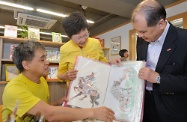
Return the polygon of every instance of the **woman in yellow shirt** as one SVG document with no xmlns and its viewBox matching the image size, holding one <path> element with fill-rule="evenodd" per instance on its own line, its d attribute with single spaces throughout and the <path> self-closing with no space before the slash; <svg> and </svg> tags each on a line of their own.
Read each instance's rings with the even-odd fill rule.
<svg viewBox="0 0 187 122">
<path fill-rule="evenodd" d="M 66 18 L 64 19 L 63 24 L 64 29 L 70 40 L 60 48 L 60 58 L 58 74 L 58 78 L 62 80 L 70 81 L 75 79 L 78 71 L 73 69 L 75 60 L 77 56 L 81 56 L 88 57 L 92 59 L 104 62 L 107 62 L 107 60 L 105 56 L 99 41 L 97 39 L 91 38 L 89 36 L 88 25 L 86 20 L 84 16 L 79 13 L 75 12 L 76 13 L 73 13 Z M 110 62 L 116 64 L 121 61 L 118 59 L 116 59 Z"/>
</svg>

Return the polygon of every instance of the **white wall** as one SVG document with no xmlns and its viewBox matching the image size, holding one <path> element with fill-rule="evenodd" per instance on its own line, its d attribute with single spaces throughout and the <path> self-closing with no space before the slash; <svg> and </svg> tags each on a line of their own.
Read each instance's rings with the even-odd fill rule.
<svg viewBox="0 0 187 122">
<path fill-rule="evenodd" d="M 104 44 L 105 42 L 105 47 L 110 48 L 110 44 L 111 38 L 119 36 L 121 36 L 121 49 L 125 49 L 129 50 L 129 30 L 132 30 L 133 28 L 132 23 L 129 23 L 113 30 L 107 32 L 97 36 L 101 39 L 104 39 L 105 40 Z M 187 11 L 187 1 L 181 3 L 166 9 L 167 15 L 167 17 L 170 17 L 178 14 L 183 13 Z M 117 55 L 110 55 L 109 53 L 109 59 L 112 59 L 116 57 L 120 57 Z"/>
</svg>

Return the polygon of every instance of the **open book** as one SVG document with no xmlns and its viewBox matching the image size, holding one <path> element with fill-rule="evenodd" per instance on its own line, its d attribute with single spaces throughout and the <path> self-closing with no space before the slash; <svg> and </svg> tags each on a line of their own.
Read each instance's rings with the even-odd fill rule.
<svg viewBox="0 0 187 122">
<path fill-rule="evenodd" d="M 83 108 L 93 108 L 97 107 L 104 106 L 111 108 L 115 113 L 116 121 L 131 122 L 140 122 L 142 118 L 142 111 L 144 91 L 144 81 L 138 78 L 138 73 L 140 68 L 145 66 L 145 63 L 141 61 L 132 61 L 122 62 L 123 65 L 121 66 L 110 65 L 82 57 L 77 57 L 75 67 L 78 71 L 77 78 L 71 82 L 68 94 L 68 101 L 67 105 L 72 106 Z"/>
</svg>

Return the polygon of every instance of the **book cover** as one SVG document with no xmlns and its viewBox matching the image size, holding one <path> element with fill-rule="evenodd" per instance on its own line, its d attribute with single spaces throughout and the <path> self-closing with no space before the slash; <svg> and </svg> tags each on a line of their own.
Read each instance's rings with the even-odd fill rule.
<svg viewBox="0 0 187 122">
<path fill-rule="evenodd" d="M 7 25 L 5 25 L 4 34 L 5 37 L 13 37 L 17 38 L 17 26 Z"/>
<path fill-rule="evenodd" d="M 40 40 L 40 30 L 41 29 L 37 28 L 28 27 L 28 39 L 31 39 Z"/>
<path fill-rule="evenodd" d="M 60 51 L 57 51 L 57 55 L 56 62 L 59 62 L 60 60 Z"/>
<path fill-rule="evenodd" d="M 14 48 L 18 45 L 16 44 L 11 44 L 10 47 L 10 58 L 12 61 L 12 57 L 14 50 Z"/>
<path fill-rule="evenodd" d="M 61 43 L 62 41 L 61 33 L 58 33 L 52 32 L 52 40 L 53 42 L 57 42 Z"/>
<path fill-rule="evenodd" d="M 46 59 L 51 62 L 59 62 L 60 58 L 60 51 L 54 50 L 46 50 L 47 55 Z"/>
<path fill-rule="evenodd" d="M 19 71 L 16 66 L 17 65 L 11 64 L 5 64 L 5 71 L 6 77 L 6 81 L 9 81 L 16 77 L 18 75 L 19 75 L 20 72 Z"/>
<path fill-rule="evenodd" d="M 58 65 L 50 65 L 48 69 L 49 69 L 48 75 L 46 77 L 47 80 L 50 81 L 56 81 L 58 79 L 57 76 L 58 69 Z"/>
<path fill-rule="evenodd" d="M 142 117 L 142 111 L 144 91 L 144 81 L 138 78 L 138 73 L 140 68 L 145 66 L 145 62 L 139 61 L 131 61 L 123 62 L 122 61 L 123 65 L 119 67 L 114 65 L 110 66 L 110 65 L 82 57 L 77 57 L 75 67 L 78 71 L 77 78 L 71 82 L 68 94 L 68 101 L 67 105 L 82 108 L 93 108 L 102 106 L 106 106 L 112 109 L 115 113 L 116 121 L 140 122 Z"/>
</svg>

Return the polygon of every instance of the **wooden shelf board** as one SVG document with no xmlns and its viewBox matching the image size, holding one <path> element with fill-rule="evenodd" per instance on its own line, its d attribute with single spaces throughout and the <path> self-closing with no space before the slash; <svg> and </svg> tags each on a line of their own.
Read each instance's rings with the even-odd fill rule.
<svg viewBox="0 0 187 122">
<path fill-rule="evenodd" d="M 64 44 L 66 43 L 53 42 L 51 41 L 42 40 L 38 40 L 38 42 L 39 42 L 46 46 L 55 47 L 59 47 L 63 45 Z M 8 42 L 13 43 L 13 42 L 17 43 L 21 43 L 21 42 L 29 40 L 30 39 L 16 38 L 8 37 L 0 36 L 0 38 L 3 38 L 5 42 Z"/>
<path fill-rule="evenodd" d="M 0 84 L 7 84 L 7 81 L 0 81 Z"/>
<path fill-rule="evenodd" d="M 1 59 L 1 61 L 6 62 L 14 62 L 10 59 Z"/>
</svg>

